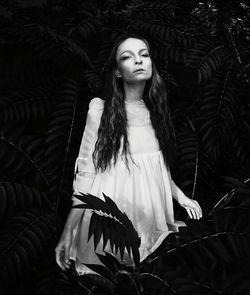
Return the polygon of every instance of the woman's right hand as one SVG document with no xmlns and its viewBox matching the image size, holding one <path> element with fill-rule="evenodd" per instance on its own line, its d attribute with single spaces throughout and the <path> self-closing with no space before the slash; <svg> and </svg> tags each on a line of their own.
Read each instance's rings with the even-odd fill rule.
<svg viewBox="0 0 250 295">
<path fill-rule="evenodd" d="M 64 230 L 55 250 L 56 257 L 56 261 L 60 268 L 64 270 L 69 268 L 70 267 L 69 252 L 72 242 L 72 230 Z"/>
</svg>

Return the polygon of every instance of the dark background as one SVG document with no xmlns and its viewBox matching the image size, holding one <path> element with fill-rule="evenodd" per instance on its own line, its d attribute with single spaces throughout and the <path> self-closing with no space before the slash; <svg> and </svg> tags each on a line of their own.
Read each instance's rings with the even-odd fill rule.
<svg viewBox="0 0 250 295">
<path fill-rule="evenodd" d="M 152 289 L 148 294 L 247 294 L 250 286 L 250 224 L 249 220 L 250 192 L 250 50 L 249 1 L 218 0 L 210 1 L 144 1 L 111 1 L 94 0 L 90 1 L 0 1 L 0 181 L 0 294 L 109 294 L 99 293 L 94 289 L 89 293 L 84 288 L 77 291 L 71 278 L 57 267 L 54 257 L 54 251 L 71 204 L 74 162 L 78 152 L 89 102 L 93 97 L 101 95 L 106 58 L 116 37 L 123 32 L 131 32 L 140 34 L 148 39 L 160 73 L 166 82 L 173 120 L 176 131 L 178 153 L 172 172 L 175 181 L 188 196 L 198 200 L 204 212 L 204 218 L 199 222 L 189 220 L 184 212 L 176 205 L 176 217 L 185 220 L 189 226 L 185 232 L 169 236 L 163 244 L 154 261 L 143 266 L 147 272 L 159 275 L 171 288 L 166 292 Z"/>
</svg>

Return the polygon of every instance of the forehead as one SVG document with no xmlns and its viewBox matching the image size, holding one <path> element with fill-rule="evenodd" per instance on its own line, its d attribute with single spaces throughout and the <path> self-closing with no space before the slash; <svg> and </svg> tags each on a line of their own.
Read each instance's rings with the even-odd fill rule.
<svg viewBox="0 0 250 295">
<path fill-rule="evenodd" d="M 143 40 L 135 38 L 129 38 L 125 40 L 118 46 L 117 51 L 117 56 L 123 52 L 126 51 L 138 51 L 142 49 L 148 49 L 147 45 Z"/>
</svg>

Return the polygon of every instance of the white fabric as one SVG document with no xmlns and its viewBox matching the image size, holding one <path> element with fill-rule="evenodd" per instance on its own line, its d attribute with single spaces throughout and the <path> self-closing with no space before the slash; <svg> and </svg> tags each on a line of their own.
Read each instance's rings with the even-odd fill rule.
<svg viewBox="0 0 250 295">
<path fill-rule="evenodd" d="M 183 193 L 175 184 L 171 178 L 170 171 L 166 168 L 162 154 L 153 128 L 151 124 L 149 112 L 143 101 L 132 103 L 126 103 L 127 119 L 128 120 L 127 129 L 130 151 L 132 156 L 132 160 L 128 157 L 129 161 L 130 173 L 127 168 L 124 159 L 120 156 L 115 166 L 113 165 L 111 169 L 101 173 L 95 173 L 92 157 L 93 152 L 104 104 L 104 101 L 99 98 L 93 98 L 90 103 L 86 124 L 78 156 L 75 163 L 75 176 L 73 184 L 73 188 L 74 192 L 81 192 L 90 193 L 101 198 L 103 192 L 115 201 L 119 208 L 128 215 L 141 238 L 140 257 L 141 261 L 156 249 L 167 235 L 173 231 L 178 231 L 178 227 L 185 226 L 185 223 L 174 219 L 173 205 L 173 201 L 172 197 Z M 71 252 L 71 258 L 77 261 L 77 266 L 79 271 L 83 269 L 82 263 L 100 263 L 93 249 L 93 240 L 87 241 L 89 218 L 90 213 L 86 211 L 75 230 L 75 236 Z M 73 204 L 81 203 L 79 200 L 73 197 Z M 100 244 L 97 249 L 98 253 L 103 250 Z M 109 251 L 108 248 L 104 251 Z"/>
</svg>

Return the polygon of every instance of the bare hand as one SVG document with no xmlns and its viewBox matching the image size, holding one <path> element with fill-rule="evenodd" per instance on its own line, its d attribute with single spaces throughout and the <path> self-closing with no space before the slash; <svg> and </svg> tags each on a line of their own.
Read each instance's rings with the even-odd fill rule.
<svg viewBox="0 0 250 295">
<path fill-rule="evenodd" d="M 55 250 L 56 257 L 56 261 L 60 268 L 64 270 L 69 268 L 70 266 L 69 256 L 69 252 L 72 242 L 72 232 L 70 231 L 66 231 L 65 233 L 64 231 L 57 246 Z"/>
<path fill-rule="evenodd" d="M 188 214 L 191 219 L 198 219 L 202 218 L 202 210 L 199 204 L 196 200 L 193 200 L 187 197 L 183 198 L 179 204 L 186 210 Z"/>
</svg>

